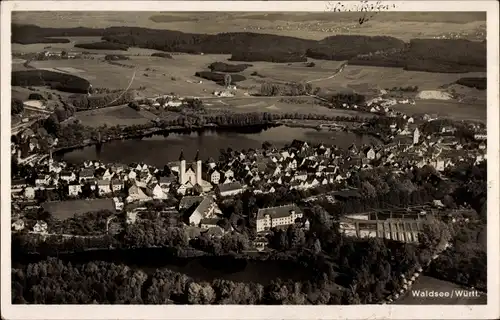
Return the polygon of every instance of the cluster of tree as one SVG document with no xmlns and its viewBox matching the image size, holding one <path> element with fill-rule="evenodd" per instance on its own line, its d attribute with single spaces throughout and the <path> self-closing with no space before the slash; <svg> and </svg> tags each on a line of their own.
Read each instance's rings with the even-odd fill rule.
<svg viewBox="0 0 500 320">
<path fill-rule="evenodd" d="M 406 70 L 434 72 L 462 73 L 467 72 L 481 72 L 486 71 L 486 44 L 479 42 L 460 39 L 412 39 L 409 44 L 409 49 L 407 53 Z"/>
<path fill-rule="evenodd" d="M 457 80 L 456 83 L 462 85 L 469 87 L 475 88 L 479 90 L 486 90 L 487 86 L 487 78 L 485 77 L 465 77 Z"/>
<path fill-rule="evenodd" d="M 164 58 L 171 59 L 173 58 L 171 54 L 164 52 L 156 52 L 151 54 L 152 57 L 159 57 Z"/>
<path fill-rule="evenodd" d="M 73 45 L 76 47 L 85 49 L 102 50 L 118 50 L 127 51 L 129 46 L 124 44 L 110 42 L 106 41 L 101 41 L 103 42 L 87 43 L 80 43 Z"/>
<path fill-rule="evenodd" d="M 392 37 L 382 36 L 369 36 L 338 35 L 325 38 L 307 50 L 307 56 L 314 59 L 333 60 L 348 60 L 357 56 L 363 54 L 391 49 L 400 49 L 405 47 L 405 43 L 401 40 Z"/>
<path fill-rule="evenodd" d="M 205 79 L 210 80 L 222 85 L 226 84 L 226 74 L 217 72 L 205 71 L 195 72 L 195 76 Z M 234 83 L 246 80 L 246 77 L 242 75 L 238 74 L 232 74 L 230 80 L 233 84 Z"/>
<path fill-rule="evenodd" d="M 404 87 L 394 87 L 386 91 L 393 91 L 410 92 L 416 92 L 420 89 L 419 88 L 418 86 L 408 86 Z"/>
<path fill-rule="evenodd" d="M 296 96 L 309 95 L 315 93 L 313 87 L 310 83 L 292 83 L 280 84 L 266 82 L 266 83 L 262 84 L 258 95 L 265 96 Z"/>
<path fill-rule="evenodd" d="M 304 52 L 290 51 L 270 51 L 268 46 L 266 49 L 258 51 L 257 50 L 243 51 L 233 51 L 230 59 L 228 60 L 235 61 L 248 61 L 246 62 L 262 61 L 278 63 L 306 62 L 307 58 Z"/>
<path fill-rule="evenodd" d="M 22 100 L 15 98 L 11 98 L 11 112 L 13 115 L 17 115 L 22 113 L 24 110 L 24 105 Z"/>
<path fill-rule="evenodd" d="M 253 65 L 247 64 L 236 64 L 238 65 L 223 63 L 225 62 L 213 62 L 207 67 L 213 72 L 236 73 L 241 72 L 248 68 L 252 66 Z"/>
<path fill-rule="evenodd" d="M 115 54 L 109 54 L 111 55 L 106 55 L 104 59 L 107 61 L 112 61 L 125 60 L 129 60 L 128 56 Z"/>
<path fill-rule="evenodd" d="M 453 247 L 442 253 L 430 266 L 428 273 L 434 277 L 459 284 L 469 287 L 474 287 L 487 292 L 487 259 L 486 236 L 486 226 L 482 223 L 469 223 L 460 227 L 453 240 Z"/>
<path fill-rule="evenodd" d="M 101 36 L 104 30 L 95 28 L 49 28 L 26 24 L 12 24 L 12 42 L 15 43 L 25 44 L 40 43 L 69 43 L 69 39 L 56 39 L 53 37 L 62 37 L 85 36 Z"/>
<path fill-rule="evenodd" d="M 110 106 L 114 106 L 126 104 L 134 100 L 136 96 L 136 90 L 129 90 L 124 92 L 122 91 L 114 92 L 107 94 L 94 95 L 90 96 L 81 94 L 79 95 L 73 95 L 68 98 L 68 102 L 72 104 L 78 111 L 96 109 Z"/>
<path fill-rule="evenodd" d="M 11 86 L 49 86 L 53 89 L 67 92 L 78 93 L 88 93 L 91 87 L 90 82 L 84 79 L 74 75 L 64 73 L 45 70 L 24 70 L 20 71 L 13 71 L 12 73 Z"/>
<path fill-rule="evenodd" d="M 168 219 L 157 219 L 153 220 L 147 219 L 142 219 L 135 223 L 126 225 L 122 233 L 119 234 L 117 239 L 121 247 L 126 248 L 140 248 L 163 247 L 174 247 L 181 248 L 189 246 L 189 240 L 184 229 L 176 226 L 171 226 Z"/>
<path fill-rule="evenodd" d="M 36 100 L 45 101 L 46 99 L 42 94 L 38 93 L 32 93 L 30 94 L 28 99 L 31 100 Z"/>
<path fill-rule="evenodd" d="M 48 231 L 51 233 L 78 235 L 84 236 L 95 235 L 102 235 L 106 233 L 107 229 L 107 221 L 114 213 L 107 210 L 103 210 L 99 211 L 95 211 L 81 214 L 76 214 L 72 217 L 63 220 L 53 219 L 46 219 L 48 226 Z"/>
<path fill-rule="evenodd" d="M 118 247 L 118 242 L 112 235 L 92 236 L 77 236 L 71 237 L 59 235 L 40 235 L 26 233 L 26 228 L 21 232 L 12 233 L 12 242 L 11 244 L 13 256 L 13 261 L 19 262 L 26 261 L 26 259 L 34 254 L 44 257 L 58 256 L 60 254 L 77 254 L 82 252 L 100 250 L 107 250 Z"/>
<path fill-rule="evenodd" d="M 486 70 L 486 43 L 479 42 L 460 39 L 413 39 L 408 43 L 404 49 L 390 50 L 370 55 L 360 55 L 349 60 L 349 64 L 354 65 L 363 65 L 393 67 L 401 67 L 407 70 L 433 72 L 452 73 L 481 72 Z"/>
<path fill-rule="evenodd" d="M 355 104 L 359 106 L 360 105 L 364 104 L 366 100 L 366 96 L 356 93 L 338 93 L 326 98 L 333 104 L 334 107 L 341 107 L 345 103 L 349 105 L 353 105 Z"/>
</svg>

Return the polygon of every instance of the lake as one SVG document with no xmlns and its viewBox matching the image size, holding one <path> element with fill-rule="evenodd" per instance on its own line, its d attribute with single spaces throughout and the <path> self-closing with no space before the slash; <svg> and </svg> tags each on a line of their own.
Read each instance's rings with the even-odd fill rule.
<svg viewBox="0 0 500 320">
<path fill-rule="evenodd" d="M 330 145 L 336 145 L 344 149 L 354 143 L 358 145 L 379 143 L 376 138 L 369 136 L 361 136 L 350 132 L 338 131 L 318 131 L 314 129 L 279 126 L 278 127 L 251 129 L 243 129 L 235 131 L 212 129 L 188 133 L 170 133 L 166 135 L 155 135 L 143 138 L 111 141 L 99 146 L 90 146 L 59 154 L 58 158 L 70 163 L 77 164 L 87 160 L 98 160 L 108 163 L 121 163 L 128 164 L 136 162 L 141 162 L 160 167 L 169 162 L 177 161 L 182 150 L 187 159 L 193 159 L 198 149 L 202 159 L 206 160 L 211 157 L 217 160 L 220 154 L 220 149 L 232 148 L 233 150 L 252 149 L 261 148 L 263 142 L 267 141 L 280 148 L 290 143 L 295 139 L 306 141 L 310 143 L 322 143 Z"/>
</svg>

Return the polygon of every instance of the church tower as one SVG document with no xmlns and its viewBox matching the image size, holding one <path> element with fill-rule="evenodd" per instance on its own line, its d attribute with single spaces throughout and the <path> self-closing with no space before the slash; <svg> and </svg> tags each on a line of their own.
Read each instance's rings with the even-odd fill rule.
<svg viewBox="0 0 500 320">
<path fill-rule="evenodd" d="M 183 185 L 186 183 L 186 163 L 182 149 L 180 155 L 179 159 L 180 163 L 179 170 L 179 182 L 182 186 Z"/>
<path fill-rule="evenodd" d="M 202 179 L 202 162 L 199 156 L 199 149 L 196 154 L 195 160 L 196 162 L 196 183 L 200 185 L 201 185 Z"/>
<path fill-rule="evenodd" d="M 420 136 L 420 133 L 417 127 L 414 131 L 413 136 L 413 143 L 414 145 L 418 144 Z"/>
</svg>

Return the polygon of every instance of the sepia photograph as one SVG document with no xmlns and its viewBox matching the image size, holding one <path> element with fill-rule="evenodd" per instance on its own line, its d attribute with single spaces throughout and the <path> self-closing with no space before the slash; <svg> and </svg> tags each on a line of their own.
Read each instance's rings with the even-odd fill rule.
<svg viewBox="0 0 500 320">
<path fill-rule="evenodd" d="M 484 1 L 455 9 L 411 0 L 409 10 L 400 2 L 366 1 L 314 2 L 240 1 L 190 4 L 159 2 L 148 6 L 132 1 L 88 2 L 91 6 L 50 3 L 20 1 L 2 11 L 2 49 L 2 302 L 21 310 L 48 305 L 65 307 L 67 319 L 86 315 L 70 309 L 76 305 L 220 305 L 271 305 L 331 306 L 331 314 L 348 305 L 387 308 L 435 306 L 434 318 L 461 318 L 467 313 L 444 313 L 446 306 L 483 309 L 475 314 L 478 319 L 498 316 L 498 193 L 498 157 L 498 3 Z M 249 314 L 284 319 L 283 306 L 269 314 L 262 309 Z M 401 313 L 399 318 L 425 317 L 422 311 Z M 200 319 L 219 312 L 198 310 Z M 246 309 L 239 309 L 233 318 L 245 318 Z M 30 317 L 53 318 L 31 311 Z"/>
</svg>

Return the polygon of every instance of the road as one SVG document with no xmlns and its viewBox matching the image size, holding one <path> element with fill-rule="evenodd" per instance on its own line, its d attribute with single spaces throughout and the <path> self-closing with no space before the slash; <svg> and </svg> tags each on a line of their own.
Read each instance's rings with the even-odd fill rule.
<svg viewBox="0 0 500 320">
<path fill-rule="evenodd" d="M 333 78 L 342 72 L 347 65 L 347 62 L 346 62 L 342 64 L 333 75 L 330 76 L 325 78 L 320 78 L 307 81 L 306 83 L 311 83 L 326 80 L 332 79 Z"/>
</svg>

